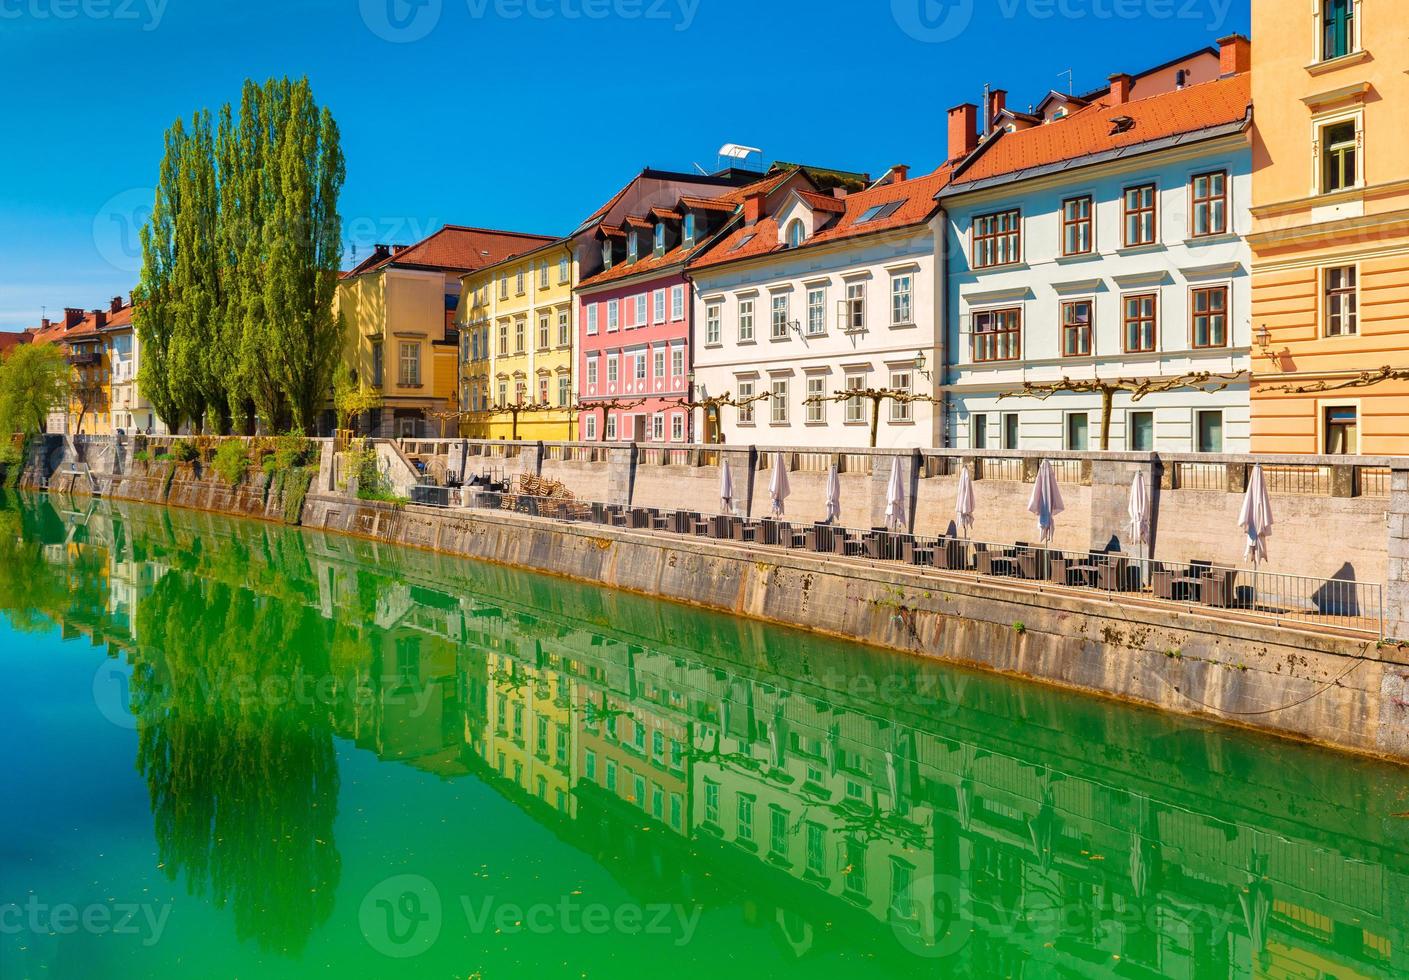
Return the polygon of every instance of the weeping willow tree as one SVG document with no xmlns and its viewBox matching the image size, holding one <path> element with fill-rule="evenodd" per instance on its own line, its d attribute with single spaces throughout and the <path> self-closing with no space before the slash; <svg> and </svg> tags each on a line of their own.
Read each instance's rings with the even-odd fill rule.
<svg viewBox="0 0 1409 980">
<path fill-rule="evenodd" d="M 187 422 L 226 434 L 237 419 L 248 423 L 256 418 L 266 431 L 312 430 L 318 409 L 327 401 L 342 348 L 341 327 L 331 311 L 341 253 L 341 221 L 337 203 L 346 174 L 338 127 L 329 110 L 317 104 L 306 79 L 245 83 L 238 112 L 227 104 L 214 115 L 204 110 L 168 129 L 152 216 L 142 230 L 143 266 L 134 321 L 142 352 L 139 385 L 161 419 L 173 428 Z"/>
</svg>

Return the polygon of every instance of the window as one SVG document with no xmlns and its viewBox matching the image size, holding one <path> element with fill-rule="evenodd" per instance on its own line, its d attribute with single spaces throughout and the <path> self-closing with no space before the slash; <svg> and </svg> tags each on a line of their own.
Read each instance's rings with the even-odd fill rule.
<svg viewBox="0 0 1409 980">
<path fill-rule="evenodd" d="M 384 381 L 384 350 L 382 342 L 373 342 L 372 347 L 372 382 L 375 387 L 382 388 Z"/>
<path fill-rule="evenodd" d="M 617 787 L 618 764 L 614 761 L 609 759 L 606 763 L 606 780 L 605 787 L 610 791 L 615 792 Z"/>
<path fill-rule="evenodd" d="M 972 321 L 972 358 L 974 362 L 985 362 L 1017 360 L 1021 355 L 1021 326 L 1022 312 L 1020 308 L 975 312 Z"/>
<path fill-rule="evenodd" d="M 1226 234 L 1228 228 L 1227 172 L 1216 172 L 1195 176 L 1191 181 L 1192 221 L 1191 233 L 1195 238 Z"/>
<path fill-rule="evenodd" d="M 717 345 L 721 343 L 721 332 L 722 310 L 721 303 L 710 303 L 706 309 L 706 345 Z"/>
<path fill-rule="evenodd" d="M 641 352 L 635 358 L 635 367 L 634 380 L 638 382 L 643 382 L 647 380 L 647 358 L 645 352 Z"/>
<path fill-rule="evenodd" d="M 503 273 L 500 278 L 500 299 L 506 299 L 509 294 L 507 273 Z"/>
<path fill-rule="evenodd" d="M 894 399 L 890 399 L 890 419 L 892 423 L 908 423 L 913 421 L 912 402 Z M 912 389 L 912 372 L 908 370 L 896 370 L 891 372 L 890 379 L 890 390 L 908 395 Z"/>
<path fill-rule="evenodd" d="M 540 404 L 545 405 L 549 404 L 550 400 L 550 379 L 546 377 L 539 378 L 538 391 L 538 400 Z"/>
<path fill-rule="evenodd" d="M 1069 451 L 1085 451 L 1089 449 L 1089 416 L 1084 413 L 1074 413 L 1067 416 L 1066 423 L 1066 442 L 1065 449 Z"/>
<path fill-rule="evenodd" d="M 848 283 L 846 298 L 841 304 L 840 327 L 845 332 L 865 331 L 865 282 Z"/>
<path fill-rule="evenodd" d="M 1125 297 L 1123 301 L 1124 311 L 1123 319 L 1124 327 L 1123 334 L 1124 352 L 1130 353 L 1153 352 L 1156 348 L 1156 321 L 1157 298 L 1156 294 L 1143 294 Z"/>
<path fill-rule="evenodd" d="M 592 303 L 587 306 L 587 324 L 586 331 L 589 336 L 597 335 L 599 330 L 599 313 L 598 304 Z"/>
<path fill-rule="evenodd" d="M 500 356 L 507 356 L 508 352 L 509 334 L 509 326 L 507 321 L 503 321 L 499 324 L 498 339 L 498 352 Z"/>
<path fill-rule="evenodd" d="M 806 230 L 803 222 L 799 219 L 794 219 L 788 226 L 786 237 L 789 248 L 799 248 L 806 241 Z"/>
<path fill-rule="evenodd" d="M 807 332 L 808 336 L 819 336 L 825 333 L 826 294 L 825 288 L 813 288 L 808 291 L 808 309 Z"/>
<path fill-rule="evenodd" d="M 737 799 L 737 839 L 744 841 L 752 841 L 754 837 L 754 831 L 753 822 L 755 801 L 753 797 L 741 793 Z"/>
<path fill-rule="evenodd" d="M 1010 413 L 1002 415 L 1003 442 L 1003 448 L 1007 450 L 1019 450 L 1020 435 L 1020 422 L 1019 415 L 1015 413 Z"/>
<path fill-rule="evenodd" d="M 1064 301 L 1061 305 L 1062 339 L 1062 353 L 1064 357 L 1090 356 L 1092 352 L 1092 336 L 1093 304 L 1091 300 Z"/>
<path fill-rule="evenodd" d="M 1354 187 L 1358 182 L 1358 134 L 1355 119 L 1323 126 L 1320 132 L 1321 147 L 1321 193 L 1332 193 Z"/>
<path fill-rule="evenodd" d="M 1196 451 L 1202 453 L 1221 453 L 1223 449 L 1223 416 L 1221 411 L 1198 411 L 1196 419 L 1196 426 L 1197 442 Z"/>
<path fill-rule="evenodd" d="M 648 298 L 644 293 L 633 297 L 633 321 L 632 325 L 638 327 L 645 326 L 648 321 Z"/>
<path fill-rule="evenodd" d="M 806 386 L 806 423 L 811 424 L 821 424 L 825 422 L 826 403 L 820 399 L 826 396 L 825 386 L 826 382 L 825 376 L 816 375 L 807 377 Z"/>
<path fill-rule="evenodd" d="M 1322 56 L 1323 60 L 1330 60 L 1351 54 L 1355 49 L 1355 26 L 1354 21 L 1356 0 L 1322 0 L 1322 11 L 1323 33 Z"/>
<path fill-rule="evenodd" d="M 750 300 L 740 300 L 739 309 L 738 332 L 740 342 L 751 342 L 754 337 L 754 301 Z"/>
<path fill-rule="evenodd" d="M 889 910 L 899 918 L 913 919 L 918 916 L 918 906 L 911 893 L 913 878 L 913 866 L 892 856 L 891 861 L 891 880 Z"/>
<path fill-rule="evenodd" d="M 684 218 L 683 225 L 683 238 L 685 246 L 691 246 L 694 244 L 696 235 L 696 216 L 692 213 L 687 213 Z"/>
<path fill-rule="evenodd" d="M 771 338 L 775 340 L 784 340 L 788 338 L 789 322 L 789 298 L 787 293 L 773 295 L 771 302 Z"/>
<path fill-rule="evenodd" d="M 1325 426 L 1325 453 L 1331 455 L 1355 455 L 1359 453 L 1358 432 L 1358 410 L 1354 407 L 1329 407 L 1324 410 Z"/>
<path fill-rule="evenodd" d="M 672 793 L 670 796 L 670 826 L 674 829 L 678 831 L 682 829 L 683 816 L 683 799 L 680 794 Z"/>
<path fill-rule="evenodd" d="M 558 314 L 558 346 L 563 347 L 571 347 L 572 335 L 570 321 L 570 313 L 566 310 L 561 310 Z"/>
<path fill-rule="evenodd" d="M 974 222 L 972 263 L 974 268 L 983 269 L 1021 262 L 1021 211 L 1015 210 L 977 217 Z"/>
<path fill-rule="evenodd" d="M 565 256 L 559 259 L 558 272 L 558 280 L 560 284 L 567 284 L 570 279 L 570 262 L 568 257 Z"/>
<path fill-rule="evenodd" d="M 1157 231 L 1156 209 L 1157 189 L 1155 185 L 1151 184 L 1126 189 L 1124 193 L 1124 210 L 1125 222 L 1124 244 L 1126 248 L 1150 245 L 1156 243 Z"/>
<path fill-rule="evenodd" d="M 845 842 L 844 888 L 846 892 L 859 897 L 864 895 L 866 891 L 866 846 L 859 840 L 852 839 Z"/>
<path fill-rule="evenodd" d="M 498 385 L 498 405 L 501 407 L 508 404 L 508 386 L 506 381 L 500 381 Z"/>
<path fill-rule="evenodd" d="M 614 355 L 609 355 L 607 359 L 607 379 L 609 384 L 615 384 L 618 380 L 619 375 L 618 358 Z"/>
<path fill-rule="evenodd" d="M 806 869 L 808 874 L 815 877 L 825 877 L 827 872 L 826 856 L 825 829 L 821 824 L 809 822 L 806 826 Z"/>
<path fill-rule="evenodd" d="M 1196 348 L 1217 348 L 1227 346 L 1228 304 L 1229 288 L 1225 286 L 1205 288 L 1197 288 L 1192 291 L 1192 345 Z"/>
<path fill-rule="evenodd" d="M 1128 430 L 1127 437 L 1128 450 L 1134 452 L 1154 452 L 1154 414 L 1149 411 L 1131 411 L 1127 417 Z"/>
<path fill-rule="evenodd" d="M 633 263 L 637 261 L 639 256 L 639 233 L 633 230 L 628 237 L 628 262 Z"/>
<path fill-rule="evenodd" d="M 913 276 L 909 274 L 903 274 L 892 277 L 892 326 L 907 325 L 913 323 Z"/>
<path fill-rule="evenodd" d="M 571 378 L 565 374 L 558 377 L 558 406 L 566 408 L 571 404 Z"/>
<path fill-rule="evenodd" d="M 604 439 L 609 442 L 615 442 L 617 438 L 617 416 L 613 415 L 608 415 L 605 420 Z"/>
<path fill-rule="evenodd" d="M 671 320 L 677 322 L 684 319 L 684 287 L 681 285 L 675 285 L 671 291 Z"/>
<path fill-rule="evenodd" d="M 738 409 L 738 424 L 750 426 L 755 424 L 755 412 L 753 404 L 743 404 Z M 754 397 L 755 391 L 754 381 L 738 381 L 738 401 L 745 402 Z"/>
<path fill-rule="evenodd" d="M 970 422 L 970 443 L 972 449 L 988 449 L 988 416 L 982 412 L 971 415 Z"/>
<path fill-rule="evenodd" d="M 1358 269 L 1354 266 L 1324 269 L 1325 319 L 1325 336 L 1352 336 L 1358 333 Z"/>
<path fill-rule="evenodd" d="M 774 425 L 789 425 L 789 382 L 785 379 L 774 379 L 771 386 L 771 420 Z"/>
<path fill-rule="evenodd" d="M 420 344 L 415 342 L 402 342 L 399 346 L 399 384 L 403 387 L 419 387 L 421 383 L 420 364 Z"/>
<path fill-rule="evenodd" d="M 665 419 L 663 413 L 655 413 L 652 418 L 652 441 L 659 442 L 664 441 L 665 429 Z"/>
<path fill-rule="evenodd" d="M 607 328 L 608 332 L 614 332 L 618 330 L 620 321 L 619 300 L 610 300 L 607 305 Z"/>
<path fill-rule="evenodd" d="M 674 347 L 671 351 L 671 370 L 672 376 L 677 378 L 682 377 L 685 373 L 685 349 L 682 347 Z"/>
<path fill-rule="evenodd" d="M 539 285 L 541 289 L 549 289 L 549 264 L 545 261 L 541 266 L 539 272 Z"/>
<path fill-rule="evenodd" d="M 860 225 L 883 219 L 894 215 L 903 205 L 905 201 L 893 201 L 871 207 L 858 218 L 856 223 Z"/>
<path fill-rule="evenodd" d="M 1063 204 L 1063 237 L 1062 254 L 1067 257 L 1090 254 L 1094 247 L 1093 222 L 1093 199 L 1089 196 L 1066 200 Z"/>
<path fill-rule="evenodd" d="M 780 807 L 776 806 L 769 806 L 770 832 L 769 851 L 772 856 L 786 858 L 790 834 L 789 827 L 788 812 Z"/>
<path fill-rule="evenodd" d="M 520 318 L 515 321 L 515 354 L 522 354 L 526 352 L 527 334 L 527 323 L 526 318 Z"/>
<path fill-rule="evenodd" d="M 597 419 L 595 414 L 585 416 L 584 427 L 584 436 L 587 441 L 595 441 L 597 432 Z"/>
<path fill-rule="evenodd" d="M 664 255 L 665 251 L 666 233 L 664 222 L 660 222 L 655 225 L 654 232 L 654 254 L 658 257 Z"/>
<path fill-rule="evenodd" d="M 597 357 L 592 357 L 587 362 L 587 381 L 590 386 L 594 386 L 598 383 L 599 367 L 599 363 Z"/>
<path fill-rule="evenodd" d="M 524 295 L 526 291 L 525 284 L 525 272 L 522 268 L 516 271 L 516 295 Z"/>
<path fill-rule="evenodd" d="M 671 417 L 671 437 L 673 442 L 683 442 L 685 437 L 684 415 L 679 413 L 674 413 Z"/>
<path fill-rule="evenodd" d="M 660 348 L 654 351 L 653 362 L 655 379 L 659 380 L 665 377 L 666 356 L 666 352 L 664 348 Z"/>
<path fill-rule="evenodd" d="M 604 269 L 611 269 L 613 264 L 613 248 L 610 237 L 603 240 L 602 249 L 602 256 Z"/>
<path fill-rule="evenodd" d="M 550 316 L 546 313 L 539 314 L 538 327 L 538 350 L 544 351 L 548 350 L 551 345 L 551 335 Z"/>
<path fill-rule="evenodd" d="M 859 396 L 852 396 L 845 401 L 845 420 L 847 424 L 862 424 L 866 423 L 865 400 Z M 845 390 L 850 391 L 862 391 L 866 388 L 864 376 L 857 374 L 847 376 L 845 382 Z"/>
</svg>

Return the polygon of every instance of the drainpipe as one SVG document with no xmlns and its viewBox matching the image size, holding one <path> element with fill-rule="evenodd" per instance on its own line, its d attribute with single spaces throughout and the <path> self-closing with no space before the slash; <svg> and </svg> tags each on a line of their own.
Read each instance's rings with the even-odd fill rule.
<svg viewBox="0 0 1409 980">
<path fill-rule="evenodd" d="M 947 210 L 941 206 L 932 222 L 935 241 L 935 260 L 937 272 L 937 283 L 935 303 L 935 352 L 934 381 L 937 397 L 935 408 L 937 419 L 933 440 L 938 448 L 952 448 L 949 430 L 948 397 L 945 390 L 949 360 L 948 330 L 949 286 L 948 261 Z"/>
</svg>

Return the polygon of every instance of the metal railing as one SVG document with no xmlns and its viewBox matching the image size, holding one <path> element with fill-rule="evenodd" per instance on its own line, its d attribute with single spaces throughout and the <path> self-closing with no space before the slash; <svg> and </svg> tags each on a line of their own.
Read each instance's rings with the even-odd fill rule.
<svg viewBox="0 0 1409 980">
<path fill-rule="evenodd" d="M 904 564 L 982 579 L 1027 583 L 1035 590 L 1061 589 L 1100 594 L 1114 603 L 1135 600 L 1196 609 L 1214 615 L 1235 615 L 1286 624 L 1385 637 L 1384 588 L 1382 584 L 1218 565 L 1208 562 L 1171 562 L 1112 552 L 1067 552 L 1025 543 L 999 544 L 952 536 L 929 536 L 880 528 L 862 529 L 834 525 L 676 511 L 468 490 L 467 505 L 476 509 L 511 512 L 537 518 L 717 540 L 886 563 Z"/>
</svg>

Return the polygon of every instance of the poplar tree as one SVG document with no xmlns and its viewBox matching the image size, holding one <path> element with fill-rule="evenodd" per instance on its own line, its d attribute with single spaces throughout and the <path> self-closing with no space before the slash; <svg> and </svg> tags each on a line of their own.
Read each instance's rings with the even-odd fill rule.
<svg viewBox="0 0 1409 980">
<path fill-rule="evenodd" d="M 165 144 L 152 214 L 140 232 L 143 263 L 134 301 L 133 322 L 141 352 L 137 383 L 143 395 L 151 404 L 154 412 L 172 431 L 178 430 L 183 420 L 171 387 L 171 348 L 177 313 L 177 302 L 175 285 L 176 243 L 174 216 L 180 209 L 179 164 L 185 140 L 184 124 L 178 120 L 165 134 Z"/>
</svg>

